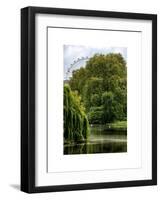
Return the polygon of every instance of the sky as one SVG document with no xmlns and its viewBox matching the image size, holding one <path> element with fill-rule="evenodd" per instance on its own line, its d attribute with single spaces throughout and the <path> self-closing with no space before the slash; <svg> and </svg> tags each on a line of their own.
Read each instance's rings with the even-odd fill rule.
<svg viewBox="0 0 161 200">
<path fill-rule="evenodd" d="M 71 65 L 72 64 L 79 59 L 78 58 L 86 57 L 90 58 L 91 57 L 95 54 L 97 53 L 97 54 L 101 53 L 99 54 L 117 53 L 121 53 L 125 60 L 127 60 L 127 48 L 125 47 L 100 47 L 76 45 L 64 45 L 64 78 L 65 80 L 70 78 L 72 75 L 72 71 L 81 68 L 79 67 L 84 67 L 87 60 L 80 61 L 74 64 L 72 68 Z M 66 72 L 69 71 L 69 67 L 70 69 L 71 67 L 70 72 Z"/>
</svg>

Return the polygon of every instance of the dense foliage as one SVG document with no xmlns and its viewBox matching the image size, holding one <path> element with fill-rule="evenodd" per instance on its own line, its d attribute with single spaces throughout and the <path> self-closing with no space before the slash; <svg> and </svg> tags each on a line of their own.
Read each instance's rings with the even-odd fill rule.
<svg viewBox="0 0 161 200">
<path fill-rule="evenodd" d="M 87 139 L 89 130 L 89 124 L 86 115 L 84 111 L 84 108 L 81 102 L 80 98 L 76 92 L 72 92 L 70 88 L 70 86 L 65 84 L 64 87 L 64 139 L 68 142 L 72 142 L 79 141 Z"/>
<path fill-rule="evenodd" d="M 89 60 L 84 68 L 83 67 L 73 72 L 72 78 L 70 79 L 69 84 L 72 90 L 73 91 L 77 91 L 80 96 L 81 96 L 81 100 L 85 107 L 89 122 L 93 124 L 104 124 L 118 120 L 126 120 L 127 112 L 127 72 L 126 63 L 124 59 L 121 54 L 116 54 L 112 53 L 107 55 L 97 54 L 95 55 Z"/>
</svg>

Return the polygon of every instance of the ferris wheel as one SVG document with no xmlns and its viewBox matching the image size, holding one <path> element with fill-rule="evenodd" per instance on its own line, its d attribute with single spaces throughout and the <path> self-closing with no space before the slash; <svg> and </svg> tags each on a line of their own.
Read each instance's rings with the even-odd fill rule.
<svg viewBox="0 0 161 200">
<path fill-rule="evenodd" d="M 69 77 L 73 76 L 72 75 L 72 72 L 75 70 L 80 68 L 80 64 L 84 62 L 84 64 L 91 58 L 87 56 L 86 57 L 82 57 L 75 60 L 74 61 L 67 70 L 65 74 L 66 80 L 70 78 Z"/>
</svg>

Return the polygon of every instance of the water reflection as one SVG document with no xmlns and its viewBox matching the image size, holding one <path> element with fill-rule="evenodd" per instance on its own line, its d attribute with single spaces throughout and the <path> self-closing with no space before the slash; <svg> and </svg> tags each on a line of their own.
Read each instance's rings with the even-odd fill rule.
<svg viewBox="0 0 161 200">
<path fill-rule="evenodd" d="M 94 127 L 90 127 L 90 136 L 87 142 L 81 143 L 69 144 L 65 144 L 64 147 L 64 154 L 85 154 L 104 153 L 112 153 L 123 152 L 127 152 L 127 131 L 125 130 L 115 131 L 117 130 L 107 130 L 105 127 L 101 126 L 96 126 Z"/>
</svg>

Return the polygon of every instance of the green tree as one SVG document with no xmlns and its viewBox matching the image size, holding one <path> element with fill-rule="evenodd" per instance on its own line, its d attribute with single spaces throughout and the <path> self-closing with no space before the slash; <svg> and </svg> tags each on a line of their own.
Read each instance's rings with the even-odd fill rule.
<svg viewBox="0 0 161 200">
<path fill-rule="evenodd" d="M 83 88 L 83 92 L 80 94 L 82 97 L 83 102 L 86 108 L 87 113 L 90 110 L 91 106 L 99 106 L 101 103 L 101 98 L 102 88 L 103 80 L 100 78 L 94 77 L 92 77 L 87 80 L 86 80 L 85 84 Z M 96 99 L 97 97 L 97 101 Z"/>
<path fill-rule="evenodd" d="M 89 112 L 88 113 L 88 119 L 90 124 L 104 124 L 104 116 L 103 107 L 101 106 L 93 107 L 95 106 L 91 107 Z"/>
<path fill-rule="evenodd" d="M 115 107 L 114 100 L 114 95 L 111 91 L 109 92 L 104 92 L 102 95 L 103 112 L 103 121 L 104 123 L 109 122 L 115 121 L 113 120 L 117 117 L 115 117 L 114 108 Z"/>
<path fill-rule="evenodd" d="M 81 97 L 81 100 L 85 106 L 87 115 L 90 123 L 104 123 L 111 122 L 117 120 L 125 120 L 127 115 L 127 72 L 126 63 L 124 59 L 121 54 L 110 53 L 106 55 L 101 54 L 97 54 L 90 58 L 85 67 L 80 69 L 73 72 L 73 75 L 69 82 L 70 86 L 73 91 L 78 91 L 78 93 Z"/>
<path fill-rule="evenodd" d="M 72 79 L 70 81 L 70 86 L 73 91 L 76 90 L 77 90 L 79 94 L 82 94 L 83 90 L 83 87 L 85 82 L 87 78 L 86 69 L 82 67 L 80 69 L 73 71 L 72 75 Z"/>
<path fill-rule="evenodd" d="M 64 139 L 69 142 L 80 141 L 88 138 L 89 126 L 88 120 L 84 111 L 84 108 L 82 104 L 81 103 L 80 98 L 76 92 L 72 92 L 69 85 L 65 84 L 64 87 Z"/>
</svg>

